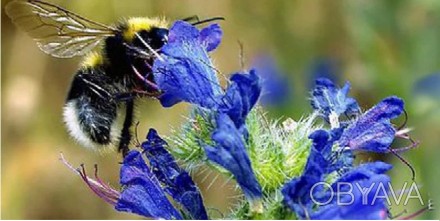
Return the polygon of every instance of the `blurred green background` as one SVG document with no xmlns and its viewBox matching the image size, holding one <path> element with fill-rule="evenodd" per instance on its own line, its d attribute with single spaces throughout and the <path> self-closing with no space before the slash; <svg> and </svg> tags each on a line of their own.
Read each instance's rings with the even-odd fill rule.
<svg viewBox="0 0 440 221">
<path fill-rule="evenodd" d="M 440 162 L 440 95 L 422 96 L 414 93 L 414 84 L 423 77 L 440 71 L 440 0 L 406 0 L 374 1 L 370 0 L 344 1 L 267 1 L 259 0 L 239 1 L 229 0 L 225 1 L 117 0 L 50 0 L 55 4 L 102 23 L 111 24 L 123 17 L 136 16 L 159 16 L 164 15 L 172 20 L 194 15 L 204 18 L 221 15 L 227 20 L 220 23 L 224 30 L 224 39 L 221 46 L 213 55 L 217 67 L 225 75 L 241 69 L 239 40 L 243 44 L 244 60 L 247 67 L 256 55 L 266 53 L 272 55 L 281 69 L 287 74 L 292 87 L 292 94 L 287 105 L 267 109 L 272 117 L 291 117 L 296 119 L 311 111 L 307 100 L 312 67 L 318 59 L 329 58 L 336 61 L 340 83 L 349 80 L 352 84 L 352 95 L 357 98 L 362 108 L 366 109 L 388 95 L 397 95 L 404 98 L 409 116 L 408 125 L 415 129 L 412 134 L 414 138 L 421 141 L 419 148 L 404 154 L 417 171 L 417 181 L 425 201 L 432 198 L 435 203 L 440 202 L 439 174 Z M 91 193 L 77 176 L 64 167 L 58 160 L 61 151 L 74 166 L 84 162 L 91 173 L 94 163 L 99 164 L 101 177 L 117 187 L 120 157 L 115 154 L 102 154 L 91 152 L 81 147 L 68 137 L 62 122 L 62 108 L 67 90 L 81 58 L 57 59 L 46 55 L 38 49 L 34 41 L 12 24 L 3 9 L 8 1 L 2 1 L 1 34 L 2 107 L 1 142 L 2 148 L 1 167 L 2 219 L 136 219 L 140 217 L 118 212 Z M 160 133 L 166 135 L 183 121 L 187 106 L 181 104 L 169 109 L 163 109 L 155 100 L 146 100 L 138 109 L 141 124 L 139 128 L 141 139 L 149 127 L 157 128 Z M 197 177 L 209 206 L 226 212 L 235 195 L 221 190 L 222 180 L 218 178 L 213 185 L 218 187 L 207 188 L 213 177 Z M 392 155 L 381 157 L 395 164 L 392 174 L 396 184 L 412 179 L 409 169 Z M 406 208 L 410 213 L 423 207 L 414 202 L 410 206 L 393 208 L 396 213 Z M 435 210 L 418 217 L 427 219 L 440 218 L 440 210 Z M 404 146 L 405 142 L 397 142 L 395 146 Z"/>
</svg>

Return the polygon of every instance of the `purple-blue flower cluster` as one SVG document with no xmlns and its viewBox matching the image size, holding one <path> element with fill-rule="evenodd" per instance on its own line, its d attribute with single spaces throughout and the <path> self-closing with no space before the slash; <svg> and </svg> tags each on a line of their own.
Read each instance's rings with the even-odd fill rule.
<svg viewBox="0 0 440 221">
<path fill-rule="evenodd" d="M 222 33 L 220 28 L 216 23 L 200 31 L 184 21 L 178 21 L 169 29 L 168 43 L 161 48 L 161 58 L 155 60 L 153 68 L 154 80 L 163 94 L 158 98 L 164 107 L 170 107 L 182 101 L 188 102 L 206 108 L 214 108 L 217 106 L 219 97 L 222 93 L 222 89 L 217 78 L 211 61 L 207 52 L 214 50 L 220 44 Z"/>
<path fill-rule="evenodd" d="M 208 144 L 200 142 L 204 149 L 208 159 L 229 171 L 235 178 L 249 202 L 257 210 L 261 210 L 262 189 L 255 176 L 246 148 L 248 133 L 246 126 L 246 117 L 257 102 L 261 92 L 259 78 L 253 70 L 248 73 L 236 73 L 231 76 L 229 86 L 224 90 L 220 85 L 209 58 L 208 52 L 214 50 L 219 45 L 222 34 L 221 29 L 215 24 L 205 28 L 200 31 L 186 22 L 178 21 L 169 29 L 169 43 L 164 46 L 161 51 L 161 57 L 156 59 L 153 68 L 154 80 L 162 93 L 159 99 L 163 107 L 170 107 L 182 101 L 191 103 L 215 120 L 215 127 L 212 133 L 212 143 Z M 172 155 L 166 149 L 167 144 L 157 133 L 154 129 L 150 129 L 146 141 L 141 144 L 143 153 L 148 160 L 148 166 L 140 151 L 134 150 L 127 153 L 121 166 L 120 175 L 121 193 L 101 182 L 98 178 L 92 179 L 86 175 L 84 171 L 79 173 L 83 179 L 94 192 L 107 202 L 115 206 L 116 210 L 134 213 L 143 216 L 158 219 L 209 219 L 200 191 L 188 173 L 179 167 Z M 171 197 L 178 208 L 167 197 Z"/>
<path fill-rule="evenodd" d="M 388 206 L 383 198 L 373 201 L 373 194 L 363 195 L 362 188 L 372 187 L 375 195 L 380 190 L 383 197 L 387 193 L 390 178 L 384 173 L 391 169 L 391 165 L 379 161 L 357 165 L 353 165 L 353 152 L 359 150 L 377 152 L 389 152 L 391 144 L 396 136 L 396 130 L 390 121 L 403 113 L 404 109 L 404 102 L 399 98 L 392 96 L 385 99 L 363 114 L 358 115 L 356 120 L 345 124 L 341 124 L 329 131 L 323 130 L 317 130 L 308 137 L 314 142 L 302 175 L 291 180 L 285 184 L 282 190 L 285 205 L 289 207 L 299 218 L 308 219 L 385 219 L 388 215 Z M 332 121 L 338 121 L 341 114 L 353 114 L 360 111 L 356 100 L 347 96 L 349 87 L 348 83 L 341 89 L 337 88 L 329 79 L 318 79 L 313 93 L 312 102 L 312 107 L 328 119 L 331 113 L 336 113 L 336 118 Z M 326 186 L 321 184 L 332 177 L 335 173 L 339 174 L 337 179 Z M 345 188 L 350 188 L 351 194 L 341 197 L 348 189 L 339 188 L 341 183 L 346 184 Z M 380 185 L 384 189 L 377 189 Z"/>
<path fill-rule="evenodd" d="M 173 157 L 165 148 L 167 144 L 163 139 L 159 137 L 157 133 L 154 129 L 151 128 L 147 136 L 147 140 L 141 145 L 144 150 L 144 152 L 148 159 L 153 172 L 160 182 L 164 187 L 164 191 L 169 195 L 177 202 L 182 205 L 183 208 L 192 219 L 204 220 L 209 218 L 208 217 L 206 210 L 204 206 L 202 197 L 196 185 L 193 181 L 189 174 L 178 166 Z"/>
<path fill-rule="evenodd" d="M 404 113 L 404 102 L 400 98 L 393 96 L 384 99 L 363 114 L 356 100 L 348 96 L 350 85 L 348 81 L 341 89 L 328 79 L 320 78 L 316 80 L 316 85 L 312 92 L 311 104 L 317 113 L 330 123 L 331 128 L 313 131 L 308 137 L 312 142 L 307 160 L 301 175 L 297 177 L 282 177 L 284 184 L 279 184 L 269 193 L 263 191 L 254 171 L 247 149 L 251 141 L 249 132 L 246 124 L 248 116 L 260 98 L 263 89 L 259 75 L 254 69 L 232 74 L 225 89 L 221 87 L 209 55 L 221 43 L 222 31 L 218 25 L 214 24 L 200 30 L 183 21 L 176 21 L 169 31 L 169 40 L 159 52 L 160 56 L 156 59 L 152 68 L 154 81 L 161 93 L 158 98 L 163 107 L 170 107 L 182 102 L 187 102 L 193 105 L 196 110 L 209 118 L 212 125 L 209 141 L 200 139 L 196 143 L 203 150 L 207 160 L 227 170 L 235 179 L 247 200 L 250 213 L 263 214 L 265 209 L 262 203 L 268 196 L 282 194 L 283 198 L 282 203 L 278 201 L 279 207 L 301 219 L 386 219 L 390 211 L 384 198 L 375 198 L 378 193 L 385 195 L 388 191 L 390 179 L 385 173 L 391 169 L 391 165 L 380 161 L 370 162 L 358 165 L 354 164 L 354 154 L 358 151 L 368 151 L 380 153 L 394 152 L 391 146 L 395 138 L 403 134 L 390 122 Z M 189 173 L 180 167 L 169 151 L 171 147 L 158 134 L 155 129 L 150 129 L 144 142 L 140 145 L 142 152 L 135 150 L 128 152 L 123 161 L 120 172 L 121 191 L 117 191 L 102 182 L 98 177 L 92 179 L 85 174 L 85 170 L 76 171 L 96 194 L 114 206 L 116 210 L 128 212 L 155 219 L 209 219 L 201 193 Z M 371 189 L 365 196 L 364 188 Z M 347 116 L 355 118 L 347 120 Z"/>
<path fill-rule="evenodd" d="M 149 161 L 149 165 L 146 164 L 141 152 L 134 150 L 127 153 L 122 164 L 120 172 L 120 183 L 123 191 L 119 192 L 102 183 L 98 177 L 94 180 L 86 176 L 85 171 L 80 174 L 89 186 L 95 193 L 106 201 L 115 206 L 115 210 L 133 213 L 146 217 L 158 219 L 181 219 L 186 218 L 202 220 L 208 219 L 208 215 L 206 211 L 201 193 L 188 173 L 177 165 L 174 158 L 165 148 L 167 144 L 157 133 L 154 129 L 150 129 L 146 141 L 142 143 L 143 153 Z M 175 207 L 168 198 L 167 195 L 173 199 L 180 207 Z"/>
<path fill-rule="evenodd" d="M 402 99 L 394 96 L 384 99 L 375 106 L 362 115 L 345 129 L 338 144 L 343 147 L 348 147 L 353 150 L 361 150 L 377 152 L 389 152 L 389 148 L 395 137 L 396 130 L 389 120 L 391 120 L 401 115 L 404 110 L 404 103 Z"/>
<path fill-rule="evenodd" d="M 347 82 L 342 89 L 338 88 L 332 81 L 326 78 L 320 78 L 316 80 L 316 85 L 312 92 L 312 96 L 311 103 L 312 107 L 316 110 L 327 120 L 329 120 L 331 114 L 335 114 L 337 116 L 344 114 L 350 115 L 355 114 L 359 111 L 359 107 L 357 101 L 349 96 L 348 98 L 348 93 L 350 89 L 350 84 Z"/>
<path fill-rule="evenodd" d="M 120 211 L 129 212 L 148 217 L 160 219 L 182 219 L 182 217 L 168 199 L 159 182 L 159 181 L 152 171 L 147 165 L 142 157 L 141 152 L 133 150 L 128 153 L 124 159 L 120 172 L 120 182 L 123 188 L 121 192 L 120 197 L 115 206 L 116 210 Z"/>
<path fill-rule="evenodd" d="M 140 152 L 135 150 L 130 151 L 124 159 L 120 173 L 120 182 L 123 188 L 120 194 L 120 197 L 115 206 L 116 210 L 135 213 L 146 217 L 150 217 L 160 219 L 181 219 L 185 217 L 193 219 L 204 220 L 209 219 L 199 190 L 190 176 L 187 172 L 178 166 L 173 157 L 165 148 L 167 144 L 157 133 L 154 129 L 150 129 L 146 141 L 142 143 L 143 152 L 149 161 L 149 167 L 145 162 Z M 183 209 L 182 214 L 171 204 L 166 195 L 170 196 Z"/>
<path fill-rule="evenodd" d="M 208 159 L 225 168 L 234 176 L 246 196 L 251 203 L 261 198 L 262 194 L 261 188 L 254 174 L 246 148 L 245 143 L 248 137 L 248 133 L 245 123 L 248 114 L 258 101 L 261 91 L 260 79 L 253 69 L 246 73 L 236 73 L 231 76 L 229 85 L 224 91 L 221 87 L 208 53 L 216 48 L 221 41 L 222 33 L 218 25 L 210 25 L 200 31 L 188 23 L 177 21 L 170 29 L 169 43 L 162 48 L 163 60 L 157 58 L 153 67 L 153 74 L 159 89 L 163 91 L 163 95 L 159 98 L 164 107 L 169 107 L 181 101 L 188 102 L 206 111 L 215 121 L 216 127 L 212 134 L 213 145 L 203 144 Z"/>
<path fill-rule="evenodd" d="M 388 216 L 388 205 L 385 198 L 378 198 L 375 196 L 384 196 L 388 195 L 390 178 L 383 173 L 391 169 L 391 165 L 379 161 L 375 162 L 362 164 L 345 173 L 337 180 L 331 184 L 329 189 L 321 189 L 313 193 L 319 203 L 325 202 L 326 204 L 309 214 L 311 219 L 331 219 L 335 220 L 348 219 L 365 219 L 369 220 L 386 219 Z M 369 192 L 364 196 L 365 189 L 369 189 Z M 339 194 L 339 199 L 334 195 Z"/>
</svg>

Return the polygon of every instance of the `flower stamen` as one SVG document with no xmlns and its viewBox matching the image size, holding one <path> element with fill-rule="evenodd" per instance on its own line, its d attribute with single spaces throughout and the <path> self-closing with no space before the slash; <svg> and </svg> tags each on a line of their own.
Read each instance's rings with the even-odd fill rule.
<svg viewBox="0 0 440 221">
<path fill-rule="evenodd" d="M 401 156 L 400 156 L 396 150 L 389 148 L 390 152 L 394 155 L 403 163 L 408 166 L 408 167 L 411 171 L 412 175 L 412 179 L 414 182 L 416 174 L 415 170 L 411 164 Z"/>
<path fill-rule="evenodd" d="M 400 130 L 395 133 L 395 137 L 400 138 L 407 140 L 408 140 L 412 143 L 410 145 L 405 147 L 395 148 L 393 150 L 398 153 L 403 152 L 416 148 L 420 143 L 419 141 L 415 140 L 412 139 L 408 133 L 411 129 L 410 128 L 406 128 Z"/>
<path fill-rule="evenodd" d="M 403 108 L 404 117 L 404 121 L 401 126 L 398 127 L 398 131 L 399 130 L 403 129 L 406 125 L 408 121 L 408 115 L 406 110 L 404 109 Z"/>
<path fill-rule="evenodd" d="M 111 192 L 116 195 L 119 195 L 119 192 L 111 187 L 100 179 L 98 175 L 98 166 L 99 165 L 95 164 L 94 165 L 95 173 L 94 171 L 95 178 L 98 182 L 98 183 Z"/>
<path fill-rule="evenodd" d="M 115 206 L 119 198 L 119 193 L 111 188 L 107 186 L 102 184 L 102 182 L 97 181 L 87 176 L 84 164 L 81 164 L 81 169 L 78 168 L 78 171 L 81 177 L 93 192 L 102 199 L 108 203 Z"/>
<path fill-rule="evenodd" d="M 76 168 L 76 169 L 65 159 L 62 153 L 61 153 L 59 158 L 62 163 L 67 166 L 70 170 L 74 172 L 82 178 L 82 179 L 93 192 L 98 196 L 108 203 L 112 205 L 116 205 L 120 197 L 120 193 L 116 190 L 112 188 L 108 185 L 103 182 L 102 181 L 98 176 L 98 168 L 96 164 L 95 165 L 95 179 L 93 179 L 87 176 L 84 164 L 81 164 L 80 168 Z"/>
</svg>

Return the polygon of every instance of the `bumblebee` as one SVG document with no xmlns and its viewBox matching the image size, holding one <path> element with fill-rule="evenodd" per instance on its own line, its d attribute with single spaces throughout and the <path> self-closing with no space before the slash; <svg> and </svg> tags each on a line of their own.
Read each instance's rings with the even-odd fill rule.
<svg viewBox="0 0 440 221">
<path fill-rule="evenodd" d="M 37 0 L 17 0 L 9 3 L 5 8 L 7 14 L 17 26 L 25 31 L 36 40 L 38 47 L 44 52 L 52 56 L 60 58 L 69 58 L 77 56 L 85 56 L 79 69 L 74 76 L 68 93 L 63 112 L 63 118 L 69 134 L 82 145 L 94 149 L 101 149 L 106 146 L 118 146 L 118 150 L 124 155 L 128 152 L 132 135 L 131 130 L 134 119 L 133 115 L 135 100 L 140 97 L 151 96 L 157 96 L 160 92 L 155 86 L 151 71 L 154 59 L 158 57 L 158 52 L 163 45 L 167 43 L 169 22 L 162 18 L 131 18 L 124 20 L 113 26 L 108 26 L 85 18 L 53 4 Z M 223 18 L 214 18 L 195 22 L 194 25 Z M 188 21 L 198 19 L 195 15 L 184 20 Z"/>
</svg>

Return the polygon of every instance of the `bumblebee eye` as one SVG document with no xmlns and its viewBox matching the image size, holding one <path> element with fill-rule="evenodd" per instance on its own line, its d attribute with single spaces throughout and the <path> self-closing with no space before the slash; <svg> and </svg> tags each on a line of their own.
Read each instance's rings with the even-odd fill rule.
<svg viewBox="0 0 440 221">
<path fill-rule="evenodd" d="M 168 40 L 168 31 L 167 29 L 159 28 L 154 28 L 149 31 L 140 31 L 139 34 L 144 41 L 152 47 L 150 48 L 156 49 L 160 49 Z M 144 44 L 138 39 L 135 39 L 133 43 L 134 46 L 142 48 L 145 48 Z"/>
<path fill-rule="evenodd" d="M 162 47 L 163 45 L 167 43 L 168 39 L 168 29 L 160 28 L 155 28 L 150 31 L 151 41 L 151 43 L 153 48 L 158 49 Z"/>
</svg>

